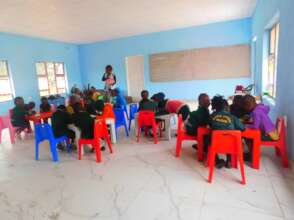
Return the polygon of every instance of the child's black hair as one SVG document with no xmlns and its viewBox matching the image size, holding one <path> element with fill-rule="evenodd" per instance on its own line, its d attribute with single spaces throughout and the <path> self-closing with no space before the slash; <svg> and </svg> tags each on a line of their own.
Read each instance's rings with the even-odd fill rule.
<svg viewBox="0 0 294 220">
<path fill-rule="evenodd" d="M 41 102 L 46 101 L 49 99 L 46 97 L 41 97 Z"/>
<path fill-rule="evenodd" d="M 23 97 L 19 96 L 17 97 L 15 97 L 14 100 L 14 104 L 17 105 L 17 101 L 19 100 L 23 100 Z"/>
<path fill-rule="evenodd" d="M 113 67 L 110 65 L 108 65 L 104 68 L 107 69 L 111 69 L 112 71 Z"/>
<path fill-rule="evenodd" d="M 141 90 L 141 96 L 143 99 L 144 92 L 145 94 L 146 92 L 149 97 L 149 92 L 147 90 L 143 90 L 142 92 Z"/>
<path fill-rule="evenodd" d="M 215 95 L 211 101 L 212 109 L 218 112 L 224 110 L 226 105 L 226 103 L 223 97 L 224 96 L 216 95 L 216 97 Z"/>
<path fill-rule="evenodd" d="M 209 96 L 205 93 L 201 93 L 198 97 L 198 101 L 200 104 L 201 99 L 207 96 Z"/>
<path fill-rule="evenodd" d="M 28 103 L 28 107 L 31 109 L 35 108 L 35 102 L 32 101 Z"/>
<path fill-rule="evenodd" d="M 57 108 L 57 110 L 65 111 L 66 110 L 66 106 L 64 105 L 59 105 Z"/>
</svg>

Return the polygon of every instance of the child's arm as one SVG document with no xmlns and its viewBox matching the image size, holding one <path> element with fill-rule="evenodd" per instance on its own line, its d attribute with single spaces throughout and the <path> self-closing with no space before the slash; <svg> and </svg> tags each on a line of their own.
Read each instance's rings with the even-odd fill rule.
<svg viewBox="0 0 294 220">
<path fill-rule="evenodd" d="M 106 73 L 104 73 L 102 79 L 102 81 L 106 81 L 107 79 Z"/>
<path fill-rule="evenodd" d="M 242 120 L 240 120 L 236 117 L 234 115 L 234 125 L 236 130 L 244 131 L 245 130 L 245 126 L 244 125 L 241 121 Z"/>
<path fill-rule="evenodd" d="M 261 120 L 260 116 L 258 114 L 254 113 L 253 112 L 252 118 L 253 122 L 251 124 L 247 124 L 246 126 L 247 128 L 258 129 L 260 128 Z"/>
</svg>

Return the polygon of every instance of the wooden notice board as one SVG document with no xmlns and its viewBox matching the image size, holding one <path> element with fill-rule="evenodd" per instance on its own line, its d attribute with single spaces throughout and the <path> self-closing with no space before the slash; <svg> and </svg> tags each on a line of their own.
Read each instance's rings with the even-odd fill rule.
<svg viewBox="0 0 294 220">
<path fill-rule="evenodd" d="M 160 53 L 158 54 L 152 54 L 149 56 L 150 74 L 151 81 L 156 82 L 178 81 L 195 80 L 207 80 L 231 78 L 250 77 L 251 73 L 251 66 L 250 59 L 251 53 L 249 44 L 238 45 L 221 47 L 215 47 L 195 49 L 181 51 Z"/>
</svg>

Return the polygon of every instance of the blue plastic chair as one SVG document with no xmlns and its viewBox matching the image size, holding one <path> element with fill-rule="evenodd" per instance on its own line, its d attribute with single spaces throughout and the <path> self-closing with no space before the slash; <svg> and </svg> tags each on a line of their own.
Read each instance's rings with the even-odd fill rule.
<svg viewBox="0 0 294 220">
<path fill-rule="evenodd" d="M 36 124 L 35 127 L 35 159 L 38 160 L 39 158 L 39 144 L 44 141 L 47 140 L 48 140 L 50 144 L 50 148 L 53 160 L 53 161 L 57 162 L 58 161 L 58 157 L 57 144 L 66 141 L 64 142 L 68 143 L 68 137 L 64 136 L 56 138 L 54 137 L 52 127 L 48 124 Z M 71 149 L 71 145 L 67 144 L 67 150 L 70 151 Z"/>
<path fill-rule="evenodd" d="M 129 116 L 127 108 L 127 105 L 123 105 L 122 107 L 126 115 L 128 120 L 129 120 Z"/>
<path fill-rule="evenodd" d="M 131 128 L 132 119 L 133 120 L 135 119 L 135 115 L 138 111 L 138 105 L 137 103 L 134 103 L 130 104 L 130 109 L 129 113 L 130 111 L 129 120 L 129 132 Z"/>
<path fill-rule="evenodd" d="M 126 136 L 129 136 L 128 128 L 127 127 L 127 123 L 125 118 L 124 109 L 120 108 L 114 108 L 115 120 L 116 135 L 118 136 L 118 131 L 116 130 L 120 127 L 124 126 L 125 130 Z"/>
</svg>

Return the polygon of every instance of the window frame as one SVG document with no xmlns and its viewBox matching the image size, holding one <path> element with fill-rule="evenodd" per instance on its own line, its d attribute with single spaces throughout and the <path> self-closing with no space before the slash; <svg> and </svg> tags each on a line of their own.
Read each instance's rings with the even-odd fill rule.
<svg viewBox="0 0 294 220">
<path fill-rule="evenodd" d="M 36 69 L 36 74 L 38 79 L 39 91 L 40 96 L 42 96 L 59 95 L 67 93 L 68 89 L 67 76 L 66 72 L 65 63 L 64 62 L 56 61 L 39 61 L 35 63 Z M 50 83 L 48 71 L 48 66 L 49 64 L 53 64 L 54 76 L 55 85 L 55 89 L 56 93 L 51 93 L 50 87 Z M 45 78 L 47 81 L 48 89 L 40 89 L 39 79 L 41 78 Z M 64 78 L 64 84 L 65 84 L 64 88 L 58 88 L 57 83 L 57 77 L 60 76 Z M 38 70 L 37 65 L 39 64 L 43 64 L 45 73 L 44 75 L 38 74 Z M 62 64 L 63 70 L 63 74 L 57 74 L 57 67 L 56 69 L 57 64 Z M 41 92 L 47 92 L 47 95 L 42 95 Z M 63 92 L 59 92 L 61 89 L 65 91 Z"/>
<path fill-rule="evenodd" d="M 13 100 L 15 95 L 14 93 L 14 89 L 12 80 L 11 76 L 10 71 L 8 60 L 4 59 L 0 59 L 0 62 L 4 62 L 5 63 L 7 75 L 5 76 L 1 76 L 0 74 L 0 81 L 1 79 L 8 80 L 9 85 L 10 89 L 10 92 L 9 93 L 5 93 L 1 94 L 0 92 L 0 97 L 3 96 L 8 96 L 12 97 L 6 100 L 1 100 L 0 98 L 0 103 L 12 101 Z"/>
<path fill-rule="evenodd" d="M 268 45 L 267 52 L 267 68 L 266 75 L 265 88 L 266 88 L 264 92 L 266 92 L 268 96 L 274 99 L 276 98 L 277 86 L 277 76 L 278 56 L 279 41 L 280 29 L 280 22 L 278 21 L 273 24 L 268 30 L 268 34 L 267 45 Z M 272 89 L 268 88 L 270 84 L 272 84 Z"/>
</svg>

